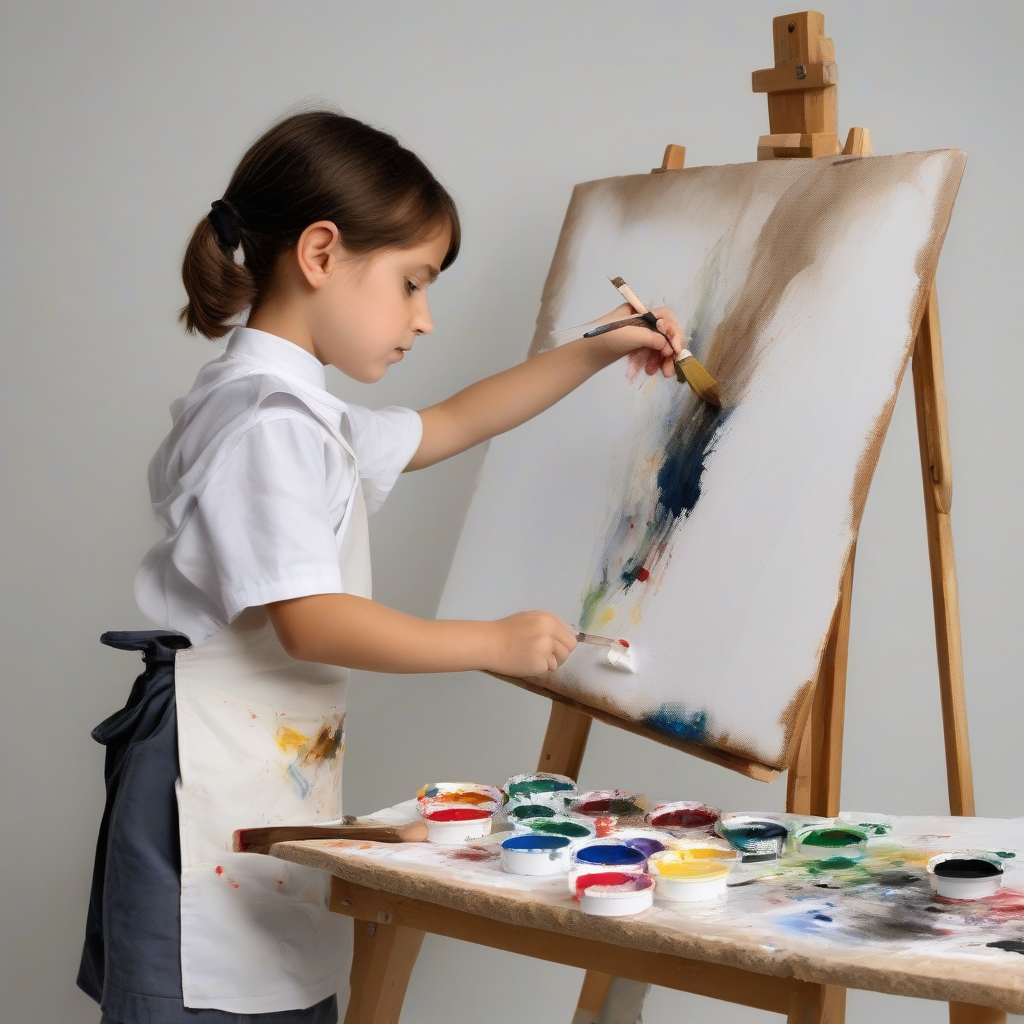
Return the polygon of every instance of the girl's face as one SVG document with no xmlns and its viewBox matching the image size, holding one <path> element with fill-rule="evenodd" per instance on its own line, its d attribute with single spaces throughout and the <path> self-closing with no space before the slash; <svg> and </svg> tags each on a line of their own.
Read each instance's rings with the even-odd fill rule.
<svg viewBox="0 0 1024 1024">
<path fill-rule="evenodd" d="M 338 242 L 338 257 L 313 306 L 310 324 L 314 354 L 325 364 L 330 363 L 351 378 L 364 383 L 376 382 L 411 349 L 417 336 L 429 333 L 434 328 L 427 298 L 427 288 L 437 277 L 449 243 L 449 232 L 446 228 L 436 236 L 406 249 L 380 251 L 364 256 L 353 256 L 345 252 Z"/>
</svg>

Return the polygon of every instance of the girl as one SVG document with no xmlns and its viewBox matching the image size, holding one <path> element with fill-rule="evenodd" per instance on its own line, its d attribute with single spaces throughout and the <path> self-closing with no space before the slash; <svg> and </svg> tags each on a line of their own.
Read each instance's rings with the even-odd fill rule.
<svg viewBox="0 0 1024 1024">
<path fill-rule="evenodd" d="M 421 620 L 372 602 L 366 516 L 379 507 L 402 470 L 420 470 L 534 417 L 621 355 L 638 352 L 649 374 L 671 375 L 682 337 L 670 310 L 658 309 L 660 334 L 636 326 L 572 342 L 478 383 L 421 413 L 396 407 L 372 411 L 342 402 L 326 390 L 327 363 L 359 382 L 376 382 L 432 327 L 427 288 L 459 253 L 460 229 L 455 203 L 420 160 L 389 135 L 338 113 L 319 111 L 290 116 L 263 135 L 244 156 L 225 192 L 195 229 L 184 256 L 185 328 L 213 339 L 228 333 L 227 322 L 248 308 L 247 325 L 233 330 L 224 354 L 203 366 L 190 393 L 171 404 L 173 427 L 148 467 L 153 508 L 166 533 L 147 555 L 136 579 L 136 600 L 159 630 L 103 634 L 105 644 L 143 652 L 145 666 L 124 709 L 93 731 L 106 751 L 107 806 L 102 821 L 79 985 L 101 1004 L 105 1020 L 129 1024 L 227 1023 L 334 1024 L 343 919 L 327 911 L 327 875 L 264 856 L 231 852 L 232 830 L 244 826 L 327 821 L 340 818 L 346 681 L 351 668 L 412 673 L 479 669 L 516 677 L 542 675 L 562 664 L 576 644 L 570 627 L 546 611 L 526 611 L 495 622 Z"/>
</svg>

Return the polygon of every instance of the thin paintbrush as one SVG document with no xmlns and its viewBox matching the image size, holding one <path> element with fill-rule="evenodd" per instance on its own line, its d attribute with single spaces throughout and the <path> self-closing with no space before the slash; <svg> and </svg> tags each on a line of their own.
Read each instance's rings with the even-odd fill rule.
<svg viewBox="0 0 1024 1024">
<path fill-rule="evenodd" d="M 582 338 L 592 338 L 619 328 L 632 325 L 645 325 L 657 332 L 657 320 L 653 313 L 647 312 L 599 326 L 583 334 Z"/>
<path fill-rule="evenodd" d="M 721 408 L 721 400 L 717 382 L 707 370 L 698 362 L 690 351 L 684 348 L 675 359 L 676 376 L 679 383 L 687 383 L 700 398 L 716 407 Z M 609 280 L 632 307 L 641 315 L 649 313 L 645 305 L 620 276 Z"/>
<path fill-rule="evenodd" d="M 584 643 L 612 648 L 617 647 L 629 648 L 629 642 L 623 639 L 615 639 L 587 633 L 581 631 L 577 631 L 574 636 L 578 643 Z"/>
</svg>

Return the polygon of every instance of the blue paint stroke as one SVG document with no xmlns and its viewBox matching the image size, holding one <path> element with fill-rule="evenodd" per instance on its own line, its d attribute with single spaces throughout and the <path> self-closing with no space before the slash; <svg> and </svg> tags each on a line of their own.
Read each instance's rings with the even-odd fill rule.
<svg viewBox="0 0 1024 1024">
<path fill-rule="evenodd" d="M 302 774 L 296 766 L 296 762 L 293 762 L 288 765 L 287 774 L 294 784 L 301 799 L 305 799 L 311 788 L 311 784 Z"/>
<path fill-rule="evenodd" d="M 706 710 L 688 712 L 681 702 L 662 703 L 654 712 L 643 718 L 643 722 L 657 731 L 679 739 L 703 744 L 708 742 L 708 718 Z"/>
</svg>

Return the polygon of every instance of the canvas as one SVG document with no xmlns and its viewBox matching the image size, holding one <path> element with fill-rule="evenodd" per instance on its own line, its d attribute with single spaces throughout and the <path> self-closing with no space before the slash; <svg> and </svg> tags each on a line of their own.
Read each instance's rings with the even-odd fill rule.
<svg viewBox="0 0 1024 1024">
<path fill-rule="evenodd" d="M 647 375 L 627 359 L 606 368 L 541 416 L 490 443 L 439 609 L 439 617 L 497 618 L 524 609 L 545 608 L 581 629 L 630 642 L 637 670 L 633 675 L 607 665 L 603 648 L 580 644 L 559 671 L 526 683 L 670 743 L 783 769 L 794 759 L 852 542 L 936 264 L 965 162 L 962 151 L 943 150 L 890 156 L 781 160 L 597 180 L 575 187 L 542 297 L 531 356 L 572 340 L 580 333 L 561 329 L 601 316 L 620 301 L 607 278 L 621 275 L 649 306 L 670 305 L 689 339 L 688 347 L 719 382 L 724 406 L 716 410 L 676 381 Z"/>
</svg>

